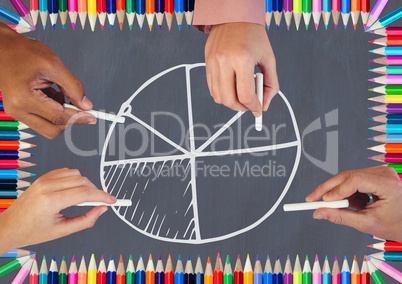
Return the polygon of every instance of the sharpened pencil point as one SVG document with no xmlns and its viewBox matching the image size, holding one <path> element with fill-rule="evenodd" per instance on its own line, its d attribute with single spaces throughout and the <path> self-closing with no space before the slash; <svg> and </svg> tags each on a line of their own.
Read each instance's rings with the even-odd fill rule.
<svg viewBox="0 0 402 284">
<path fill-rule="evenodd" d="M 55 30 L 56 28 L 56 24 L 52 25 L 52 30 Z"/>
<path fill-rule="evenodd" d="M 181 31 L 182 27 L 182 25 L 180 23 L 178 26 L 178 30 Z"/>
<path fill-rule="evenodd" d="M 336 24 L 334 24 L 334 28 L 337 29 L 338 27 L 338 25 Z"/>
<path fill-rule="evenodd" d="M 110 30 L 114 30 L 114 25 L 110 25 Z"/>
<path fill-rule="evenodd" d="M 317 32 L 318 28 L 318 24 L 315 24 L 315 29 Z"/>
</svg>

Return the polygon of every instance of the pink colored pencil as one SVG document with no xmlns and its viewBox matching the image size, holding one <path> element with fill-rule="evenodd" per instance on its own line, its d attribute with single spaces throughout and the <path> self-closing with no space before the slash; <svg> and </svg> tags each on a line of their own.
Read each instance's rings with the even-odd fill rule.
<svg viewBox="0 0 402 284">
<path fill-rule="evenodd" d="M 39 5 L 38 0 L 30 0 L 30 12 L 33 24 L 35 28 L 38 20 L 39 12 Z"/>
<path fill-rule="evenodd" d="M 73 30 L 75 30 L 77 18 L 78 12 L 78 4 L 77 0 L 68 0 L 68 12 L 70 20 L 72 27 Z"/>
<path fill-rule="evenodd" d="M 387 76 L 382 76 L 374 78 L 369 79 L 370 82 L 380 83 L 381 84 L 394 85 L 398 85 L 402 84 L 402 75 L 385 75 Z"/>
<path fill-rule="evenodd" d="M 25 20 L 33 29 L 35 26 L 35 25 L 29 12 L 27 8 L 24 3 L 20 0 L 10 0 L 10 1 L 15 8 L 16 10 L 23 20 Z"/>
<path fill-rule="evenodd" d="M 320 0 L 312 0 L 312 11 L 313 19 L 316 31 L 318 28 L 321 16 L 322 10 L 322 1 Z"/>
<path fill-rule="evenodd" d="M 393 66 L 402 65 L 402 56 L 385 56 L 387 57 L 382 57 L 370 60 L 370 62 L 371 62 L 383 65 Z"/>
<path fill-rule="evenodd" d="M 76 262 L 75 256 L 73 256 L 71 262 L 70 267 L 68 273 L 68 283 L 71 284 L 77 284 L 78 280 L 78 274 Z"/>
<path fill-rule="evenodd" d="M 334 26 L 336 30 L 337 29 L 340 16 L 340 7 L 341 5 L 340 0 L 332 0 L 332 17 L 334 22 Z"/>
<path fill-rule="evenodd" d="M 29 29 L 18 25 L 8 24 L 8 28 L 9 27 L 15 31 L 16 32 L 20 34 L 31 32 L 32 32 L 32 29 Z"/>
<path fill-rule="evenodd" d="M 382 29 L 379 29 L 371 31 L 369 32 L 376 34 L 386 36 L 401 36 L 402 34 L 402 27 L 400 26 L 395 26 L 391 27 L 387 27 Z"/>
<path fill-rule="evenodd" d="M 370 262 L 374 264 L 377 268 L 378 269 L 389 276 L 397 281 L 399 282 L 397 283 L 402 283 L 402 272 L 400 271 L 399 271 L 390 265 L 383 261 L 376 259 L 372 258 L 369 258 Z"/>
<path fill-rule="evenodd" d="M 29 275 L 31 267 L 33 263 L 33 259 L 32 257 L 23 265 L 22 265 L 19 271 L 16 275 L 11 284 L 23 284 L 28 275 Z"/>
</svg>

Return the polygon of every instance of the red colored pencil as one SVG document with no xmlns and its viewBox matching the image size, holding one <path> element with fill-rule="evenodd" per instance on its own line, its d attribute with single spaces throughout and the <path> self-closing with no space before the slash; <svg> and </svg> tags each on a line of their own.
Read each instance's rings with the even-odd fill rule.
<svg viewBox="0 0 402 284">
<path fill-rule="evenodd" d="M 35 28 L 37 23 L 37 22 L 39 14 L 39 5 L 38 0 L 30 0 L 30 14 Z"/>
<path fill-rule="evenodd" d="M 387 27 L 382 29 L 378 29 L 370 32 L 378 35 L 388 36 L 393 35 L 399 36 L 397 35 L 402 35 L 402 27 L 400 26 L 396 26 L 394 27 Z"/>
<path fill-rule="evenodd" d="M 98 268 L 97 275 L 97 284 L 106 284 L 106 267 L 103 255 L 102 254 Z"/>
<path fill-rule="evenodd" d="M 174 12 L 174 0 L 165 0 L 164 7 L 165 5 L 165 14 L 168 30 L 170 31 L 172 23 Z"/>
<path fill-rule="evenodd" d="M 18 160 L 0 160 L 0 169 L 17 169 L 29 167 L 37 165 L 36 164 L 29 162 Z"/>
<path fill-rule="evenodd" d="M 104 28 L 106 17 L 106 0 L 97 0 L 97 10 L 99 22 L 100 22 L 101 30 L 105 29 Z"/>
<path fill-rule="evenodd" d="M 240 255 L 238 255 L 237 258 L 234 270 L 233 280 L 234 284 L 243 284 L 243 279 L 244 275 L 243 274 L 243 270 L 241 262 Z"/>
<path fill-rule="evenodd" d="M 401 252 L 402 250 L 402 243 L 396 242 L 379 242 L 381 243 L 372 244 L 368 245 L 368 247 L 383 251 L 396 251 Z"/>
<path fill-rule="evenodd" d="M 13 121 L 16 120 L 12 117 L 6 114 L 5 111 L 0 111 L 0 121 Z"/>
<path fill-rule="evenodd" d="M 217 255 L 214 271 L 213 276 L 213 284 L 222 284 L 223 282 L 223 268 L 221 259 L 220 254 L 219 252 Z"/>
<path fill-rule="evenodd" d="M 0 140 L 0 150 L 20 150 L 36 147 L 36 145 L 20 141 L 6 140 Z"/>
<path fill-rule="evenodd" d="M 164 277 L 165 284 L 174 284 L 174 275 L 173 266 L 170 254 L 169 253 L 168 258 L 166 263 L 165 272 L 165 279 Z"/>
<path fill-rule="evenodd" d="M 383 46 L 402 46 L 402 35 L 397 36 L 393 35 L 395 36 L 388 36 L 381 38 L 368 41 L 371 43 Z"/>
<path fill-rule="evenodd" d="M 361 284 L 370 284 L 370 274 L 367 266 L 366 257 L 364 257 L 361 269 Z"/>
<path fill-rule="evenodd" d="M 368 20 L 370 12 L 370 0 L 361 0 L 361 16 L 364 29 L 365 31 Z"/>
</svg>

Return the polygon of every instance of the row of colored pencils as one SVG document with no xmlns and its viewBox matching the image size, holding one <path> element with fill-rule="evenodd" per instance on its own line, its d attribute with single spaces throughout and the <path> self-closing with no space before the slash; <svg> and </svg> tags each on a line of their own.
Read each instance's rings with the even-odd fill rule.
<svg viewBox="0 0 402 284">
<path fill-rule="evenodd" d="M 155 17 L 159 30 L 162 26 L 165 17 L 169 31 L 171 28 L 174 16 L 180 31 L 185 18 L 188 27 L 191 28 L 194 8 L 194 0 L 30 0 L 30 6 L 29 11 L 21 0 L 10 0 L 13 4 L 22 20 L 30 25 L 22 24 L 18 21 L 13 21 L 11 27 L 21 33 L 34 30 L 40 17 L 43 29 L 47 28 L 46 27 L 49 16 L 52 28 L 55 29 L 59 17 L 63 30 L 66 26 L 68 17 L 71 23 L 72 29 L 76 28 L 78 17 L 80 20 L 82 29 L 85 29 L 86 19 L 88 18 L 91 30 L 94 31 L 98 19 L 102 31 L 108 18 L 110 29 L 114 29 L 116 17 L 121 31 L 123 27 L 126 16 L 129 28 L 132 30 L 134 22 L 136 16 L 139 28 L 142 29 L 146 17 L 149 29 L 152 30 Z M 12 12 L 2 7 L 3 15 L 0 10 L 0 15 L 8 19 L 11 18 Z M 13 15 L 12 17 L 18 17 L 18 15 Z"/>
<path fill-rule="evenodd" d="M 29 276 L 29 284 L 55 283 L 89 284 L 104 283 L 123 284 L 127 283 L 134 284 L 268 284 L 272 283 L 297 284 L 324 284 L 331 283 L 358 284 L 370 283 L 370 278 L 376 283 L 385 283 L 380 271 L 385 273 L 397 281 L 402 282 L 402 273 L 383 261 L 368 257 L 364 258 L 360 269 L 355 255 L 350 268 L 347 258 L 344 257 L 341 269 L 337 257 L 334 258 L 332 269 L 326 256 L 321 268 L 319 258 L 315 256 L 312 269 L 307 255 L 302 268 L 300 258 L 296 256 L 293 268 L 290 257 L 286 258 L 283 272 L 279 256 L 277 256 L 272 270 L 270 258 L 266 257 L 265 266 L 257 255 L 253 267 L 248 254 L 243 268 L 240 256 L 237 257 L 236 262 L 233 269 L 229 256 L 222 262 L 219 252 L 213 269 L 213 267 L 209 256 L 204 269 L 200 257 L 198 257 L 194 269 L 190 256 L 184 265 L 181 257 L 179 255 L 174 269 L 171 257 L 169 254 L 165 267 L 160 255 L 155 265 L 151 254 L 145 267 L 143 257 L 140 256 L 135 267 L 131 254 L 125 267 L 121 254 L 117 266 L 112 255 L 107 262 L 102 255 L 98 264 L 93 253 L 87 267 L 84 255 L 82 257 L 79 266 L 74 255 L 68 268 L 66 257 L 62 257 L 59 269 L 55 256 L 53 256 L 49 267 L 44 255 L 39 269 L 35 255 L 24 256 L 13 260 L 0 267 L 0 277 L 20 268 L 12 283 L 22 283 Z"/>
<path fill-rule="evenodd" d="M 28 128 L 26 125 L 16 121 L 5 113 L 3 104 L 1 90 L 0 93 L 0 213 L 7 209 L 16 200 L 19 195 L 23 193 L 22 189 L 28 187 L 30 183 L 21 179 L 30 177 L 35 175 L 21 170 L 23 168 L 34 166 L 35 164 L 22 160 L 31 156 L 31 154 L 20 150 L 22 150 L 36 146 L 25 142 L 23 140 L 34 137 L 34 135 L 21 131 L 22 130 Z"/>
</svg>

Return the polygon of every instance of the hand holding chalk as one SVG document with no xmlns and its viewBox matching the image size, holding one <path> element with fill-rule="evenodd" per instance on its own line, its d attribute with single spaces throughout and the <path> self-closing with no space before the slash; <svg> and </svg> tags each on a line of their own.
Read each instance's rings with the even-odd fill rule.
<svg viewBox="0 0 402 284">
<path fill-rule="evenodd" d="M 321 208 L 316 210 L 313 214 L 314 219 L 325 219 L 331 222 L 352 227 L 360 231 L 374 235 L 381 238 L 402 242 L 402 211 L 400 207 L 402 203 L 402 182 L 394 169 L 382 166 L 343 172 L 333 177 L 316 188 L 311 194 L 306 197 L 306 201 L 316 203 L 314 202 L 322 199 L 326 202 L 334 202 L 344 199 L 348 199 L 352 210 L 348 209 L 341 209 Z M 370 193 L 373 199 L 368 198 Z"/>
<path fill-rule="evenodd" d="M 120 116 L 116 116 L 116 115 L 110 113 L 106 113 L 94 110 L 88 110 L 90 111 L 85 111 L 85 112 L 90 114 L 96 117 L 96 118 L 114 122 L 115 121 L 118 123 L 123 123 L 125 122 L 125 118 Z M 80 109 L 74 106 L 74 105 L 64 103 L 66 104 L 62 105 L 67 108 L 73 109 L 79 111 L 84 111 Z"/>
<path fill-rule="evenodd" d="M 350 205 L 348 200 L 341 200 L 339 201 L 333 201 L 327 202 L 323 201 L 311 202 L 300 203 L 284 204 L 283 206 L 283 210 L 286 211 L 294 211 L 309 210 L 313 210 L 321 208 L 346 208 Z"/>
</svg>

